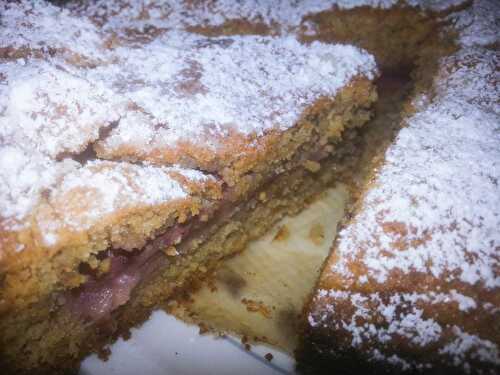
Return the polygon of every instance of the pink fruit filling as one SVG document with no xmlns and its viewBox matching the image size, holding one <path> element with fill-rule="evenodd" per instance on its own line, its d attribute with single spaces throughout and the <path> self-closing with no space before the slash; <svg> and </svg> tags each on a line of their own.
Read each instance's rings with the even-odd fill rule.
<svg viewBox="0 0 500 375">
<path fill-rule="evenodd" d="M 202 241 L 220 224 L 231 219 L 234 214 L 246 207 L 251 209 L 256 204 L 255 193 L 253 198 L 237 205 L 233 202 L 237 199 L 231 188 L 225 188 L 224 197 L 218 204 L 205 209 L 202 215 L 211 218 L 209 222 L 202 222 L 198 217 L 192 218 L 188 224 L 177 224 L 151 241 L 142 249 L 134 251 L 129 251 L 110 249 L 100 255 L 110 259 L 110 269 L 104 276 L 98 277 L 90 273 L 86 282 L 81 286 L 64 294 L 66 305 L 72 313 L 87 320 L 96 321 L 109 318 L 111 313 L 119 307 L 127 303 L 133 290 L 137 286 L 159 268 L 168 263 L 168 259 L 162 254 L 161 250 L 183 241 L 177 250 L 186 248 L 186 237 L 195 237 Z M 312 160 L 319 161 L 330 155 L 322 146 L 308 152 L 297 155 L 294 165 L 298 165 L 305 160 Z M 276 173 L 269 176 L 264 183 L 264 187 L 273 182 L 280 174 Z"/>
<path fill-rule="evenodd" d="M 90 275 L 88 280 L 80 287 L 65 294 L 66 306 L 74 313 L 85 319 L 95 321 L 109 317 L 111 312 L 128 301 L 133 290 L 145 277 L 153 272 L 160 266 L 161 262 L 157 259 L 161 250 L 181 241 L 190 232 L 191 224 L 183 225 L 178 224 L 170 229 L 165 233 L 149 243 L 145 248 L 139 251 L 129 252 L 121 250 L 107 250 L 106 256 L 110 261 L 110 268 L 108 273 L 100 278 Z"/>
</svg>

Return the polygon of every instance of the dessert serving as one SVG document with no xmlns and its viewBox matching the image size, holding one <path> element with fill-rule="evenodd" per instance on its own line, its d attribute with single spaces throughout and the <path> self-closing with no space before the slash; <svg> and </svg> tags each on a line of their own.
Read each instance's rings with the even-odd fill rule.
<svg viewBox="0 0 500 375">
<path fill-rule="evenodd" d="M 430 82 L 430 88 L 414 95 L 402 128 L 385 153 L 383 161 L 369 182 L 360 191 L 360 198 L 339 232 L 305 312 L 301 342 L 297 354 L 299 365 L 304 373 L 357 373 L 494 374 L 500 370 L 500 236 L 500 209 L 498 177 L 500 170 L 499 127 L 500 123 L 498 75 L 499 61 L 498 45 L 500 8 L 497 3 L 476 1 L 446 15 L 443 33 L 454 33 L 454 47 L 439 57 L 434 68 L 426 64 L 439 49 L 426 41 L 417 52 L 427 59 L 415 59 L 416 84 Z M 363 22 L 370 23 L 368 15 Z"/>
<path fill-rule="evenodd" d="M 377 73 L 373 56 L 353 46 L 318 44 L 302 45 L 297 39 L 262 36 L 206 37 L 180 29 L 164 31 L 161 35 L 141 35 L 140 29 L 98 28 L 88 19 L 46 3 L 4 3 L 2 15 L 3 38 L 2 57 L 2 131 L 1 170 L 4 187 L 2 191 L 2 317 L 0 325 L 3 362 L 8 366 L 57 368 L 68 365 L 144 318 L 151 309 L 207 273 L 224 257 L 240 250 L 248 239 L 256 236 L 287 211 L 298 211 L 309 197 L 322 190 L 335 176 L 335 166 L 355 153 L 356 130 L 370 118 L 370 106 L 377 96 L 372 82 Z"/>
<path fill-rule="evenodd" d="M 495 373 L 500 365 L 499 236 L 500 219 L 499 186 L 498 16 L 500 9 L 494 2 L 307 1 L 303 2 L 149 1 L 61 1 L 55 4 L 38 0 L 0 3 L 0 211 L 0 367 L 10 373 L 53 373 L 74 370 L 85 354 L 95 352 L 146 319 L 151 312 L 210 276 L 224 259 L 244 249 L 247 242 L 263 234 L 282 216 L 299 212 L 313 198 L 339 180 L 350 185 L 354 201 L 305 311 L 297 357 L 300 371 L 315 373 L 323 371 L 435 371 Z M 387 77 L 403 77 L 409 93 L 397 110 L 398 126 L 389 132 L 374 108 Z M 376 111 L 391 107 L 382 97 Z"/>
</svg>

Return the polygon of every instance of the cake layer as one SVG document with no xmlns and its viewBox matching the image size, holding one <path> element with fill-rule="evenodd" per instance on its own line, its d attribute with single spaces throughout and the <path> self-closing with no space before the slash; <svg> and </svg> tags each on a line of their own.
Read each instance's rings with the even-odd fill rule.
<svg viewBox="0 0 500 375">
<path fill-rule="evenodd" d="M 356 151 L 352 144 L 357 129 L 369 120 L 376 95 L 372 81 L 377 74 L 373 57 L 359 49 L 348 45 L 302 44 L 292 37 L 250 36 L 212 37 L 193 34 L 182 28 L 152 32 L 148 29 L 129 29 L 124 35 L 111 28 L 99 26 L 94 18 L 42 2 L 23 1 L 1 4 L 1 25 L 7 30 L 0 49 L 0 176 L 6 189 L 0 190 L 0 233 L 2 241 L 0 251 L 0 357 L 7 367 L 29 369 L 66 367 L 100 343 L 145 318 L 150 310 L 194 278 L 204 276 L 196 269 L 212 270 L 222 257 L 237 252 L 254 232 L 259 233 L 282 212 L 303 205 L 304 198 L 324 188 L 324 183 L 313 187 L 307 174 L 318 172 L 322 163 L 337 162 Z M 276 192 L 275 202 L 265 204 L 276 209 L 262 222 L 249 224 L 245 216 L 260 215 L 258 193 Z M 293 198 L 285 195 L 304 184 L 311 190 Z M 281 179 L 287 179 L 287 189 L 276 190 Z M 121 14 L 126 25 L 128 16 Z"/>
<path fill-rule="evenodd" d="M 500 159 L 498 130 L 499 118 L 498 103 L 499 88 L 494 78 L 498 73 L 498 26 L 493 15 L 500 11 L 497 2 L 477 1 L 470 8 L 448 16 L 459 29 L 456 52 L 440 59 L 438 74 L 432 77 L 434 97 L 423 93 L 412 100 L 414 111 L 386 153 L 384 162 L 360 201 L 351 219 L 340 232 L 306 311 L 304 335 L 298 355 L 303 372 L 316 374 L 338 371 L 349 374 L 366 373 L 452 373 L 497 374 L 500 368 L 499 346 L 500 288 L 498 261 L 500 239 L 497 229 L 500 225 L 499 187 L 497 181 L 500 176 L 498 165 Z M 424 67 L 420 74 L 430 74 Z"/>
<path fill-rule="evenodd" d="M 65 166 L 69 170 L 49 182 L 60 185 L 43 189 L 41 199 L 27 226 L 18 225 L 18 231 L 11 230 L 12 243 L 5 247 L 5 264 L 8 287 L 3 289 L 3 306 L 6 311 L 33 302 L 43 294 L 49 293 L 54 289 L 73 288 L 85 281 L 88 275 L 82 275 L 79 269 L 80 263 L 96 263 L 91 267 L 95 269 L 102 260 L 96 260 L 97 254 L 109 248 L 116 248 L 130 251 L 143 247 L 147 241 L 165 232 L 178 223 L 189 223 L 197 217 L 215 214 L 220 207 L 241 201 L 261 185 L 283 172 L 304 164 L 314 170 L 318 161 L 330 155 L 339 156 L 347 151 L 341 148 L 341 137 L 348 138 L 345 134 L 352 134 L 352 130 L 367 121 L 369 114 L 368 108 L 376 96 L 368 80 L 364 79 L 355 81 L 341 90 L 320 115 L 301 122 L 285 133 L 280 141 L 289 151 L 288 159 L 276 167 L 277 160 L 272 159 L 264 166 L 268 168 L 267 173 L 246 175 L 237 186 L 223 187 L 221 181 L 214 177 L 197 171 L 173 167 L 143 166 L 126 162 L 89 161 L 83 166 L 74 160 L 51 161 L 48 168 Z M 11 162 L 13 156 L 28 159 L 15 166 L 22 172 L 24 168 L 37 167 L 29 164 L 33 156 L 21 152 L 13 147 L 4 147 L 5 163 Z M 37 277 L 26 278 L 26 268 Z M 21 182 L 8 175 L 13 184 Z M 16 245 L 22 252 L 12 251 Z M 297 144 L 301 145 L 300 150 L 294 150 Z M 5 168 L 6 173 L 14 170 Z"/>
<path fill-rule="evenodd" d="M 318 1 L 290 2 L 233 1 L 181 2 L 87 1 L 62 7 L 26 0 L 0 4 L 0 178 L 4 187 L 0 192 L 0 361 L 8 362 L 1 368 L 68 365 L 86 351 L 147 316 L 151 307 L 194 278 L 213 268 L 223 255 L 231 254 L 275 219 L 275 211 L 259 209 L 282 203 L 259 202 L 257 192 L 279 186 L 284 208 L 301 207 L 304 197 L 323 187 L 315 181 L 291 198 L 278 182 L 291 189 L 333 159 L 338 170 L 352 165 L 341 158 L 352 154 L 353 129 L 367 122 L 375 96 L 370 81 L 377 76 L 373 57 L 357 48 L 329 42 L 354 42 L 374 53 L 384 68 L 406 69 L 415 67 L 417 93 L 408 123 L 389 150 L 374 181 L 365 186 L 355 219 L 342 231 L 310 306 L 300 358 L 301 368 L 315 372 L 330 369 L 348 371 L 498 371 L 498 355 L 498 216 L 498 77 L 498 6 L 491 1 Z M 444 45 L 440 25 L 450 23 Z"/>
<path fill-rule="evenodd" d="M 100 30 L 85 17 L 72 15 L 67 11 L 42 2 L 3 3 L 2 21 L 8 31 L 0 69 L 2 107 L 0 119 L 1 161 L 0 173 L 6 186 L 1 192 L 2 217 L 0 224 L 2 231 L 1 265 L 7 281 L 2 289 L 1 307 L 5 312 L 33 302 L 53 290 L 79 286 L 86 278 L 75 271 L 80 262 L 92 261 L 96 254 L 110 247 L 136 249 L 177 222 L 181 223 L 221 200 L 224 186 L 224 197 L 237 201 L 276 174 L 295 167 L 307 156 L 314 159 L 335 151 L 335 143 L 340 141 L 344 128 L 359 126 L 368 120 L 370 104 L 376 97 L 369 83 L 376 73 L 373 58 L 361 50 L 348 46 L 315 44 L 305 47 L 292 38 L 253 37 L 209 38 L 173 30 L 152 40 L 129 41 L 113 47 L 104 42 L 114 35 L 112 30 Z M 78 33 L 63 34 L 49 26 L 59 20 L 69 28 L 72 17 L 77 19 Z M 90 59 L 96 50 L 101 54 L 94 64 L 77 64 L 66 52 Z M 174 163 L 185 165 L 175 176 L 161 164 L 171 168 Z M 80 37 L 86 41 L 75 47 Z M 115 159 L 107 164 L 101 158 Z"/>
<path fill-rule="evenodd" d="M 373 79 L 374 61 L 348 46 L 327 46 L 317 43 L 306 48 L 293 38 L 281 39 L 251 36 L 209 39 L 191 34 L 168 32 L 139 50 L 121 47 L 115 49 L 119 72 L 114 65 L 96 68 L 92 73 L 94 79 L 107 80 L 118 92 L 139 107 L 126 112 L 117 126 L 112 129 L 108 137 L 95 145 L 97 155 L 102 158 L 152 162 L 156 164 L 177 164 L 216 173 L 230 186 L 236 185 L 249 174 L 269 174 L 313 140 L 315 129 L 310 125 L 332 108 L 331 100 L 344 87 L 357 79 Z M 331 129 L 331 134 L 322 134 L 323 138 L 316 140 L 326 144 L 336 137 L 335 130 Z M 335 102 L 335 113 L 329 113 L 333 118 L 348 109 Z M 159 63 L 164 64 L 160 78 L 152 74 Z M 131 80 L 130 84 L 123 83 L 124 76 Z M 164 61 L 173 61 L 172 66 L 165 66 Z M 273 63 L 277 58 L 282 64 Z"/>
<path fill-rule="evenodd" d="M 338 170 L 335 189 L 330 189 L 295 217 L 284 218 L 265 235 L 249 244 L 245 251 L 227 260 L 217 269 L 215 277 L 205 281 L 198 290 L 192 291 L 186 299 L 172 309 L 173 314 L 183 320 L 200 325 L 201 331 L 236 334 L 250 344 L 263 342 L 280 348 L 293 355 L 300 340 L 303 308 L 318 280 L 322 265 L 328 256 L 338 228 L 349 211 L 345 211 L 359 196 L 361 187 L 373 178 L 373 171 L 379 166 L 384 153 L 400 129 L 406 101 L 411 91 L 410 76 L 383 74 L 376 82 L 379 98 L 374 107 L 375 116 L 365 128 L 361 129 L 355 148 L 360 151 Z"/>
<path fill-rule="evenodd" d="M 70 10 L 76 14 L 88 16 L 93 22 L 107 31 L 113 31 L 118 39 L 129 40 L 137 35 L 144 36 L 144 34 L 154 36 L 161 34 L 170 29 L 187 30 L 194 33 L 199 32 L 211 35 L 260 34 L 286 35 L 297 33 L 304 29 L 311 31 L 315 28 L 308 20 L 308 16 L 330 11 L 355 9 L 391 11 L 395 8 L 401 9 L 410 7 L 418 11 L 441 12 L 467 3 L 463 0 L 433 0 L 429 1 L 409 0 L 364 0 L 360 1 L 340 0 L 307 0 L 301 1 L 279 0 L 271 2 L 258 0 L 243 0 L 239 1 L 223 0 L 209 0 L 194 2 L 189 0 L 175 1 L 160 1 L 154 0 L 139 4 L 125 0 L 93 0 L 69 5 Z"/>
<path fill-rule="evenodd" d="M 307 202 L 333 183 L 345 165 L 346 159 L 330 157 L 321 161 L 319 170 L 313 172 L 303 167 L 282 174 L 255 194 L 254 198 L 245 201 L 229 216 L 193 234 L 177 245 L 175 252 L 161 252 L 150 258 L 146 277 L 140 278 L 130 293 L 126 293 L 129 300 L 112 311 L 107 311 L 78 306 L 74 303 L 92 303 L 92 298 L 75 299 L 82 290 L 78 288 L 69 295 L 65 293 L 56 293 L 15 314 L 2 317 L 2 368 L 17 373 L 29 372 L 36 368 L 37 373 L 55 373 L 72 368 L 77 365 L 79 360 L 91 350 L 96 350 L 109 343 L 110 339 L 125 334 L 130 327 L 144 321 L 155 306 L 168 308 L 169 300 L 184 297 L 183 290 L 189 290 L 191 284 L 203 279 L 213 271 L 222 259 L 242 250 L 247 242 L 263 234 L 278 220 L 286 214 L 294 214 L 301 210 Z M 23 336 L 18 332 L 27 332 Z M 103 319 L 102 312 L 107 314 Z"/>
<path fill-rule="evenodd" d="M 227 183 L 234 185 L 242 175 L 252 172 L 271 159 L 280 162 L 294 152 L 278 141 L 281 133 L 297 123 L 321 112 L 323 101 L 335 96 L 340 89 L 356 78 L 374 78 L 375 70 L 373 57 L 349 46 L 314 43 L 305 47 L 293 37 L 239 36 L 208 38 L 178 29 L 167 31 L 148 40 L 141 39 L 110 43 L 109 38 L 117 38 L 114 28 L 99 31 L 83 29 L 82 33 L 90 33 L 103 52 L 100 61 L 91 67 L 82 67 L 64 59 L 58 52 L 65 41 L 70 50 L 75 36 L 68 35 L 66 41 L 61 35 L 55 36 L 49 29 L 45 45 L 41 49 L 39 38 L 30 34 L 43 32 L 48 22 L 42 17 L 31 16 L 28 28 L 23 21 L 26 14 L 46 14 L 47 4 L 22 5 L 8 5 L 9 26 L 14 28 L 10 49 L 42 51 L 34 57 L 49 58 L 50 64 L 31 59 L 26 68 L 19 68 L 17 59 L 3 73 L 12 88 L 20 70 L 26 73 L 25 79 L 38 73 L 29 73 L 29 67 L 34 70 L 44 69 L 58 84 L 48 90 L 73 92 L 67 81 L 71 80 L 82 86 L 79 91 L 93 91 L 88 100 L 100 100 L 108 104 L 95 107 L 101 117 L 91 117 L 85 111 L 76 120 L 78 127 L 70 127 L 76 136 L 71 140 L 75 145 L 68 150 L 66 130 L 69 119 L 56 112 L 61 131 L 51 133 L 51 139 L 37 147 L 54 157 L 84 149 L 87 144 L 97 140 L 99 128 L 111 133 L 102 136 L 95 149 L 100 158 L 175 164 L 202 169 L 222 176 Z M 24 82 L 26 89 L 48 95 L 32 81 Z M 27 143 L 26 131 L 16 131 L 20 143 Z M 134 35 L 142 35 L 147 32 L 139 27 Z M 122 21 L 126 23 L 130 15 L 124 12 Z M 26 120 L 25 128 L 35 126 Z M 91 45 L 88 54 L 97 48 Z M 14 91 L 8 97 L 17 98 Z M 277 154 L 281 149 L 289 153 Z M 54 97 L 54 106 L 60 105 Z"/>
</svg>

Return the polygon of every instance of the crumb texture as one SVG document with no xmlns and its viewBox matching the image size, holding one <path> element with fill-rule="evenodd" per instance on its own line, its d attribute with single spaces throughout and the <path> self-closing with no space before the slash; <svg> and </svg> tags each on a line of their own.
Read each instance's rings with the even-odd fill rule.
<svg viewBox="0 0 500 375">
<path fill-rule="evenodd" d="M 246 232 L 260 233 L 292 205 L 303 208 L 304 198 L 326 187 L 321 180 L 312 188 L 322 162 L 338 152 L 329 162 L 335 164 L 355 148 L 337 146 L 345 133 L 352 134 L 369 120 L 376 93 L 372 81 L 379 75 L 373 56 L 356 46 L 319 42 L 301 43 L 295 34 L 257 33 L 226 33 L 215 30 L 194 30 L 196 23 L 175 23 L 196 7 L 191 3 L 117 2 L 54 5 L 55 1 L 24 1 L 0 3 L 0 192 L 0 368 L 7 357 L 12 364 L 26 369 L 41 366 L 71 366 L 82 356 L 145 318 L 154 306 L 214 268 L 221 259 L 241 249 L 251 236 Z M 287 197 L 257 225 L 245 220 L 257 206 L 251 194 L 277 189 L 278 177 L 294 172 Z M 198 6 L 197 14 L 215 15 L 208 4 Z M 291 192 L 301 184 L 311 188 L 295 197 Z M 221 3 L 221 12 L 235 12 L 230 4 Z M 99 324 L 111 317 L 106 330 Z M 87 318 L 101 321 L 81 323 Z"/>
<path fill-rule="evenodd" d="M 384 162 L 372 186 L 362 200 L 361 207 L 350 223 L 340 232 L 334 252 L 324 270 L 309 311 L 308 320 L 312 331 L 332 333 L 341 348 L 363 354 L 369 362 L 390 364 L 404 370 L 429 369 L 450 366 L 468 372 L 484 371 L 493 373 L 500 368 L 499 345 L 500 282 L 499 265 L 500 236 L 497 229 L 500 225 L 499 184 L 500 172 L 499 129 L 500 117 L 498 77 L 498 50 L 487 46 L 498 42 L 498 3 L 479 0 L 466 10 L 447 16 L 457 25 L 459 46 L 456 52 L 440 61 L 439 71 L 433 82 L 435 96 L 419 95 L 413 101 L 416 110 L 387 151 Z"/>
<path fill-rule="evenodd" d="M 304 46 L 293 37 L 253 36 L 209 37 L 191 33 L 180 27 L 152 35 L 132 25 L 126 25 L 127 35 L 118 34 L 116 22 L 134 19 L 135 5 L 118 2 L 90 5 L 88 10 L 70 11 L 42 2 L 21 1 L 1 4 L 1 24 L 6 33 L 0 48 L 0 125 L 0 175 L 4 184 L 1 194 L 1 227 L 6 231 L 29 230 L 30 218 L 47 195 L 61 182 L 86 189 L 90 179 L 126 182 L 127 177 L 122 170 L 140 167 L 103 164 L 95 158 L 113 159 L 119 162 L 152 162 L 163 165 L 184 165 L 186 173 L 195 173 L 200 168 L 218 173 L 220 169 L 238 161 L 244 154 L 259 155 L 263 153 L 261 141 L 270 133 L 277 134 L 294 126 L 301 118 L 306 109 L 322 98 L 332 98 L 353 80 L 362 76 L 372 80 L 376 73 L 374 58 L 357 47 L 316 43 Z M 176 181 L 148 178 L 154 168 L 146 166 L 144 172 L 138 172 L 136 183 L 157 191 L 174 186 Z M 116 184 L 100 191 L 103 207 L 92 212 L 108 212 L 119 207 L 108 204 L 116 198 Z M 106 10 L 107 27 L 100 27 L 92 13 L 93 9 Z M 159 12 L 152 4 L 146 19 L 154 19 Z M 130 183 L 122 183 L 123 191 L 135 189 Z M 143 205 L 153 204 L 145 193 Z M 182 17 L 179 10 L 173 14 L 167 18 Z M 141 195 L 137 193 L 133 198 L 136 202 Z M 92 167 L 83 165 L 90 159 Z"/>
<path fill-rule="evenodd" d="M 404 24 L 406 50 L 423 50 L 416 65 L 426 65 L 425 42 L 442 34 L 456 35 L 455 51 L 440 56 L 431 91 L 414 96 L 404 127 L 398 134 L 350 222 L 340 232 L 333 255 L 327 263 L 307 315 L 313 358 L 349 359 L 350 365 L 363 364 L 408 370 L 499 371 L 500 277 L 499 273 L 500 227 L 500 142 L 498 2 L 486 0 L 469 1 L 323 0 L 299 1 L 99 1 L 75 2 L 63 8 L 41 0 L 0 3 L 0 280 L 0 313 L 44 300 L 43 308 L 26 309 L 20 319 L 45 323 L 48 315 L 60 320 L 49 294 L 84 284 L 86 276 L 78 271 L 80 262 L 98 263 L 97 254 L 107 249 L 138 250 L 157 235 L 202 213 L 207 215 L 222 199 L 239 198 L 276 172 L 283 174 L 299 163 L 310 173 L 318 172 L 319 161 L 334 152 L 344 134 L 367 121 L 376 96 L 370 83 L 378 74 L 374 57 L 357 47 L 323 41 L 313 15 L 357 12 L 371 18 L 387 11 L 395 21 L 404 10 L 448 24 L 447 29 L 430 28 L 420 41 L 420 22 Z M 217 235 L 199 246 L 205 250 L 179 258 L 177 266 L 165 267 L 164 283 L 158 283 L 124 306 L 129 313 L 139 306 L 131 325 L 145 318 L 155 296 L 165 298 L 174 288 L 175 280 L 189 280 L 192 263 L 206 268 L 245 243 L 252 223 L 242 219 L 217 228 Z M 35 335 L 52 330 L 47 326 L 34 333 L 32 340 L 76 358 L 84 351 L 76 344 L 67 351 L 65 331 L 55 330 L 48 343 Z M 0 319 L 0 327 L 12 344 L 21 329 Z M 277 215 L 264 210 L 254 213 L 259 231 Z M 49 348 L 38 357 L 33 348 L 30 366 L 55 360 Z M 32 350 L 20 340 L 8 347 L 13 353 Z M 386 29 L 393 40 L 400 26 L 397 21 Z M 314 180 L 302 169 L 295 183 Z"/>
</svg>

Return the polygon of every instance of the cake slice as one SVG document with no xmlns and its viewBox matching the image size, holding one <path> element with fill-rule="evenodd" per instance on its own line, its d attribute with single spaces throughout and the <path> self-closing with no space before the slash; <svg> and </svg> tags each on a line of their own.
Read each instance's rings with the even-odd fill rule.
<svg viewBox="0 0 500 375">
<path fill-rule="evenodd" d="M 498 181 L 500 174 L 498 86 L 493 78 L 497 73 L 498 52 L 493 45 L 498 45 L 498 25 L 491 14 L 498 14 L 498 3 L 483 1 L 450 16 L 456 25 L 465 25 L 458 34 L 457 51 L 439 61 L 439 72 L 433 79 L 433 99 L 420 95 L 413 100 L 415 111 L 388 150 L 377 176 L 367 188 L 351 219 L 340 232 L 305 311 L 303 337 L 298 353 L 299 366 L 304 373 L 318 374 L 327 373 L 357 374 L 361 373 L 498 374 L 500 369 L 500 272 L 499 263 L 500 191 Z"/>
<path fill-rule="evenodd" d="M 349 166 L 349 160 L 357 151 L 357 129 L 368 121 L 376 94 L 372 81 L 378 76 L 372 55 L 348 45 L 302 44 L 292 37 L 249 36 L 209 37 L 189 33 L 182 29 L 153 33 L 148 29 L 127 29 L 127 36 L 98 26 L 82 14 L 76 15 L 44 2 L 21 2 L 1 4 L 1 24 L 6 30 L 0 53 L 0 203 L 0 366 L 7 372 L 57 372 L 76 367 L 80 359 L 147 318 L 148 313 L 211 272 L 223 258 L 241 250 L 247 241 L 265 232 L 282 214 L 298 212 L 309 198 L 319 193 Z"/>
</svg>

